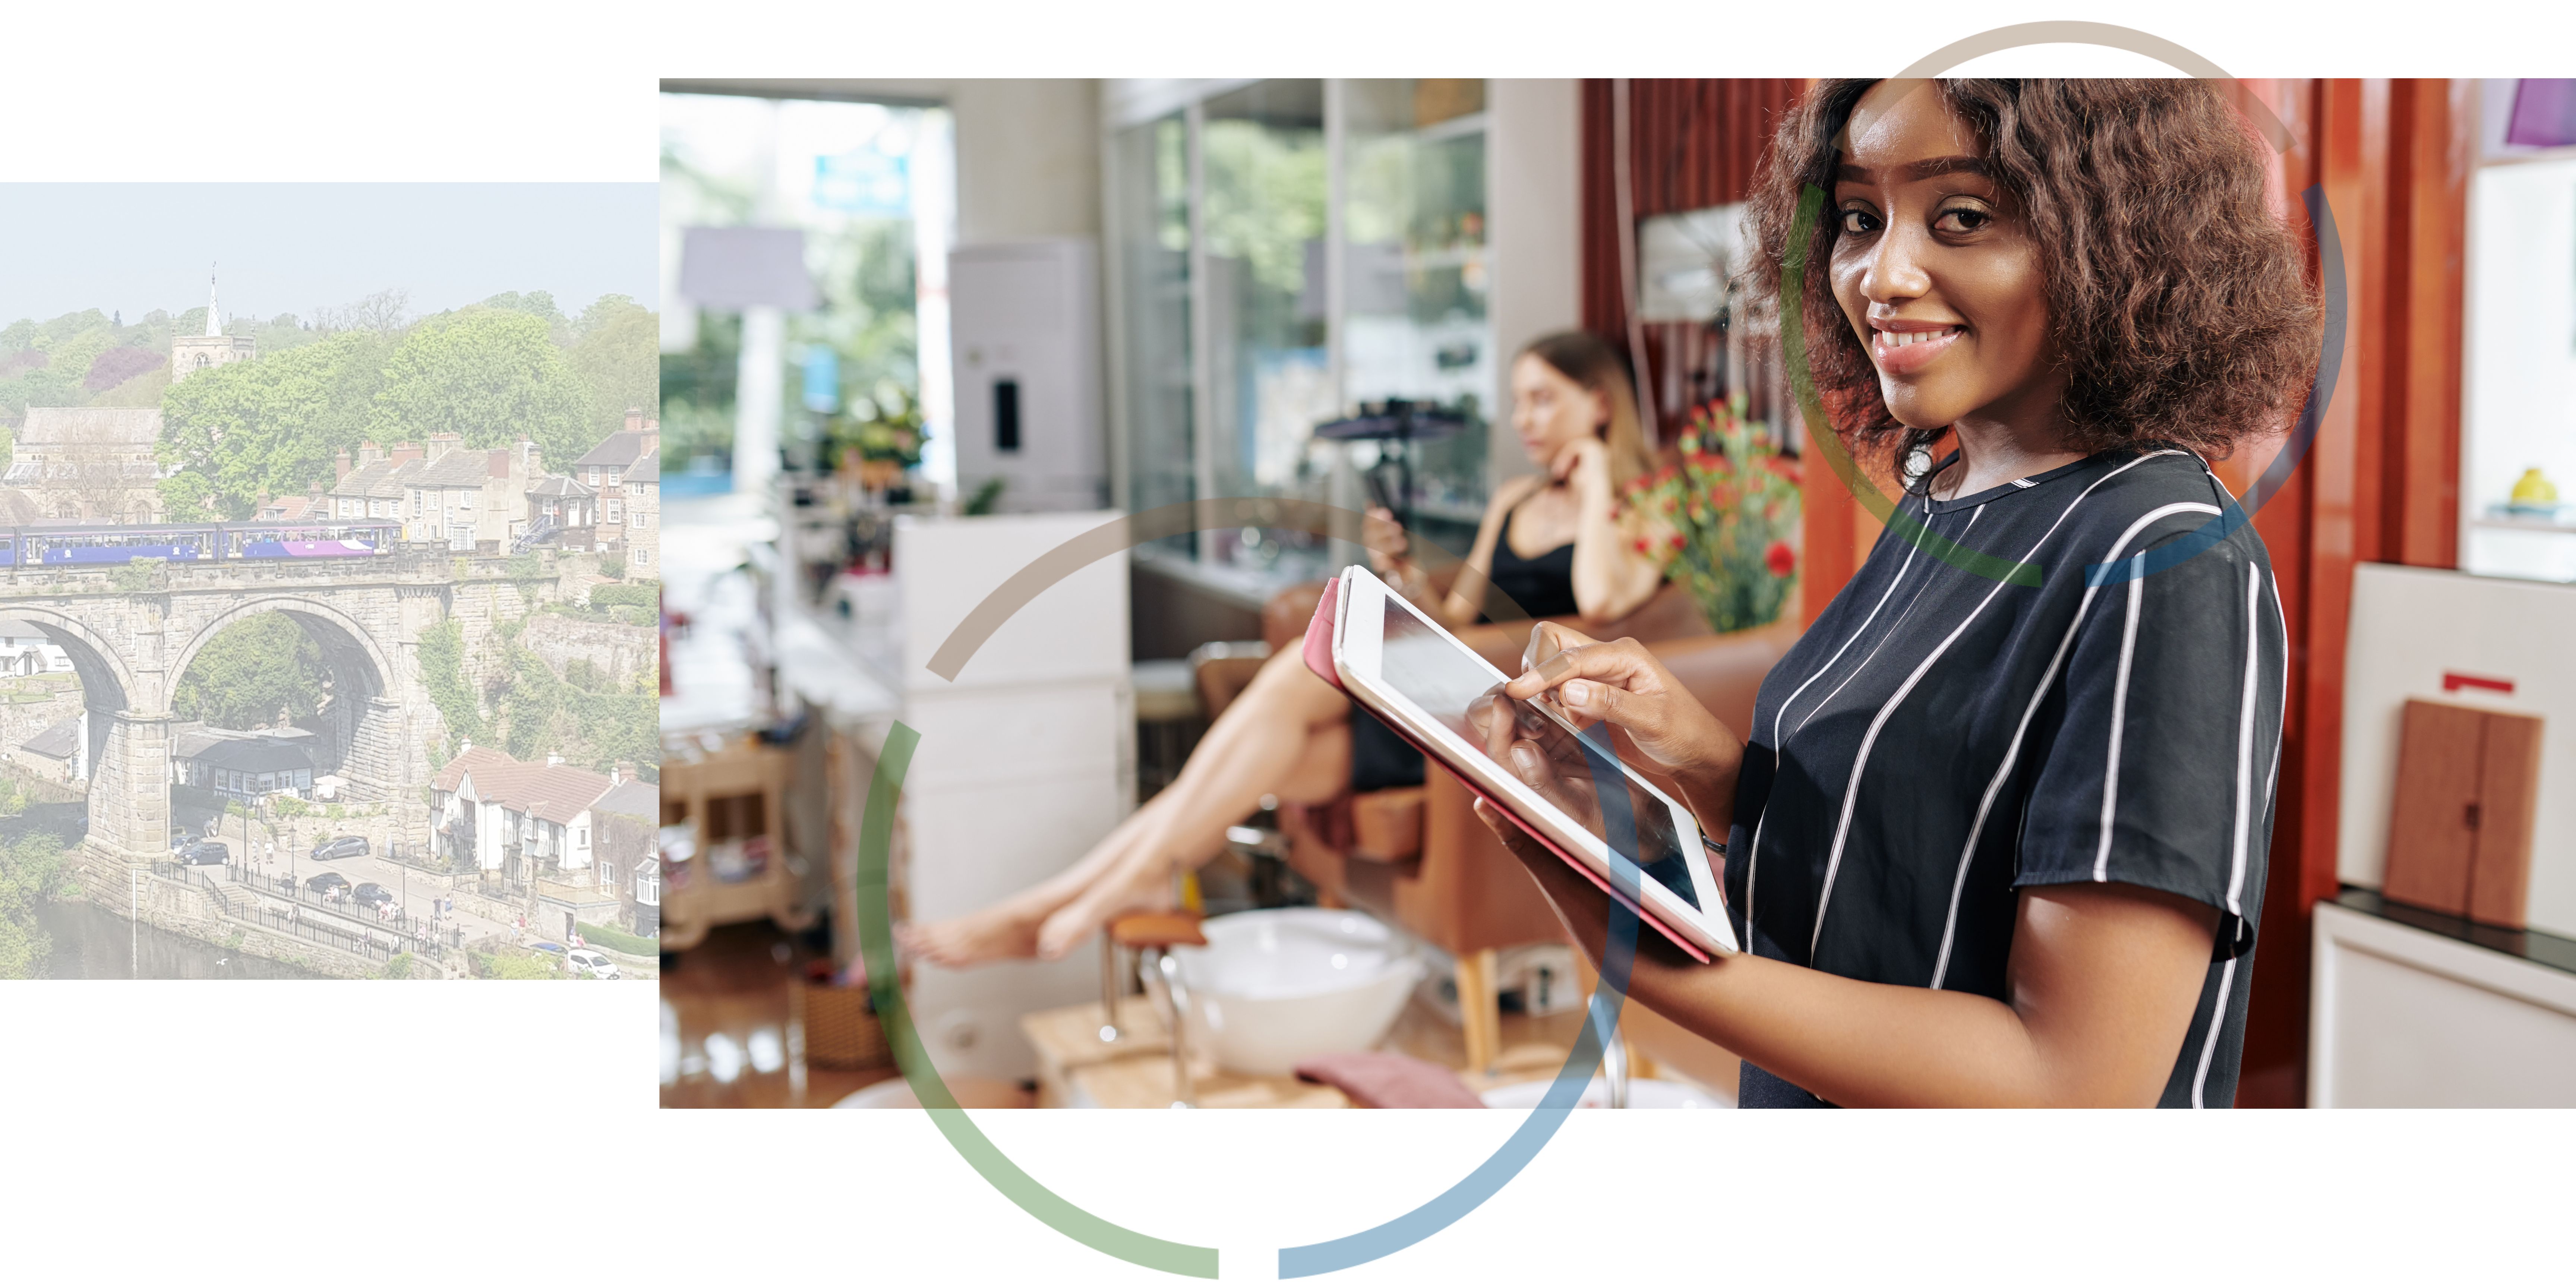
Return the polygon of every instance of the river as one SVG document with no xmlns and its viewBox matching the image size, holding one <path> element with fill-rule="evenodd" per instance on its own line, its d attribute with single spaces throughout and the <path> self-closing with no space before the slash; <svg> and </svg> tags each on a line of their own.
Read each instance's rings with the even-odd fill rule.
<svg viewBox="0 0 2576 1288">
<path fill-rule="evenodd" d="M 37 924 L 52 940 L 44 975 L 56 979 L 322 979 L 331 977 L 299 966 L 255 957 L 149 925 L 139 925 L 92 903 L 54 900 L 37 906 Z"/>
</svg>

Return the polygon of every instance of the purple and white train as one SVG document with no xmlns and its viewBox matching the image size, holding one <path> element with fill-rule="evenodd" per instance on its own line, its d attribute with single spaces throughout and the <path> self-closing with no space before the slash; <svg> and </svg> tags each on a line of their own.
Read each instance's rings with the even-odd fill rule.
<svg viewBox="0 0 2576 1288">
<path fill-rule="evenodd" d="M 219 523 L 113 527 L 72 524 L 0 528 L 0 567 L 74 566 L 128 563 L 137 558 L 159 558 L 175 562 L 366 557 L 391 553 L 402 535 L 399 522 L 365 523 Z"/>
</svg>

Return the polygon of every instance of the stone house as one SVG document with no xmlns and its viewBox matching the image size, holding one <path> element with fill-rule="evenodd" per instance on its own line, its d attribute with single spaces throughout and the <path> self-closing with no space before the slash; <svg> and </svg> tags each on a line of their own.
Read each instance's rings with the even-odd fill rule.
<svg viewBox="0 0 2576 1288">
<path fill-rule="evenodd" d="M 472 862 L 480 871 L 502 873 L 515 884 L 531 884 L 541 877 L 560 881 L 576 873 L 586 882 L 594 862 L 593 805 L 615 785 L 608 777 L 566 765 L 553 756 L 545 763 L 522 762 L 499 751 L 469 745 L 432 780 L 432 829 L 437 849 L 452 860 Z"/>
<path fill-rule="evenodd" d="M 546 475 L 528 489 L 529 522 L 524 536 L 528 544 L 552 543 L 572 548 L 589 548 L 595 541 L 593 533 L 597 514 L 597 497 L 592 490 L 573 477 Z"/>
<path fill-rule="evenodd" d="M 659 579 L 658 543 L 659 499 L 658 450 L 642 456 L 626 474 L 628 570 L 630 577 Z"/>
<path fill-rule="evenodd" d="M 627 778 L 593 806 L 598 829 L 597 859 L 602 892 L 616 894 L 620 902 L 620 923 L 637 935 L 658 936 L 659 871 L 658 842 L 660 795 L 658 784 Z"/>
<path fill-rule="evenodd" d="M 593 548 L 604 553 L 623 549 L 628 529 L 628 476 L 639 462 L 657 455 L 659 439 L 658 419 L 648 419 L 640 409 L 628 409 L 625 428 L 614 433 L 574 462 L 573 477 L 594 490 L 599 502 L 597 537 Z M 654 474 L 658 491 L 658 470 Z"/>
<path fill-rule="evenodd" d="M 88 739 L 88 717 L 86 711 L 65 718 L 26 740 L 12 754 L 13 760 L 46 781 L 70 784 L 85 782 L 89 774 Z"/>
<path fill-rule="evenodd" d="M 442 545 L 461 552 L 501 550 L 527 529 L 530 514 L 529 479 L 537 473 L 535 444 L 523 440 L 513 448 L 463 449 L 460 436 L 451 433 L 428 436 L 426 446 L 400 443 L 381 456 L 375 444 L 362 445 L 354 462 L 344 451 L 339 462 L 339 477 L 328 493 L 334 520 L 389 519 L 401 521 L 405 542 Z"/>
</svg>

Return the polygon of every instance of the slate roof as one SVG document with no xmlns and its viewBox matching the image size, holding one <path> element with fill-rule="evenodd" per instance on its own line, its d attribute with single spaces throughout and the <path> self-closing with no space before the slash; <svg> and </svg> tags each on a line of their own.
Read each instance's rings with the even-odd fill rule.
<svg viewBox="0 0 2576 1288">
<path fill-rule="evenodd" d="M 592 805 L 593 811 L 658 821 L 660 813 L 660 793 L 658 784 L 635 779 L 631 779 L 618 785 Z"/>
<path fill-rule="evenodd" d="M 626 483 L 631 484 L 658 482 L 658 449 L 637 460 L 626 474 Z"/>
<path fill-rule="evenodd" d="M 70 761 L 77 746 L 81 716 L 75 715 L 67 717 L 39 733 L 25 740 L 22 747 L 25 751 L 58 760 Z"/>
<path fill-rule="evenodd" d="M 633 465 L 639 458 L 652 453 L 655 449 L 647 447 L 647 436 L 658 438 L 658 432 L 620 430 L 613 433 L 573 463 L 575 467 L 593 467 L 625 469 Z"/>
<path fill-rule="evenodd" d="M 527 494 L 532 497 L 587 497 L 593 495 L 593 489 L 575 479 L 565 476 L 547 476 L 540 482 L 529 488 Z"/>
<path fill-rule="evenodd" d="M 219 739 L 192 758 L 209 766 L 238 772 L 255 773 L 312 768 L 310 754 L 305 748 L 284 740 L 254 736 Z"/>
<path fill-rule="evenodd" d="M 156 408 L 30 407 L 15 439 L 17 452 L 39 454 L 73 448 L 151 452 L 162 430 L 162 410 Z"/>
</svg>

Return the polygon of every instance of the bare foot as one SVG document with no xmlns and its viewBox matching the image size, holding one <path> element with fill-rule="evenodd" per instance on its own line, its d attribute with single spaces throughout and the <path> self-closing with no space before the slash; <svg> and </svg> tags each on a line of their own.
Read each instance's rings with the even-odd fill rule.
<svg viewBox="0 0 2576 1288">
<path fill-rule="evenodd" d="M 1038 931 L 1046 910 L 1012 901 L 939 922 L 896 926 L 895 935 L 898 946 L 911 956 L 948 968 L 962 968 L 1008 958 L 1025 958 L 1034 955 L 1038 946 Z"/>
<path fill-rule="evenodd" d="M 1141 864 L 1143 872 L 1118 871 L 1087 889 L 1044 920 L 1035 937 L 1034 954 L 1044 960 L 1059 960 L 1094 932 L 1104 930 L 1109 922 L 1130 911 L 1166 911 L 1173 903 L 1169 867 L 1159 864 Z"/>
</svg>

